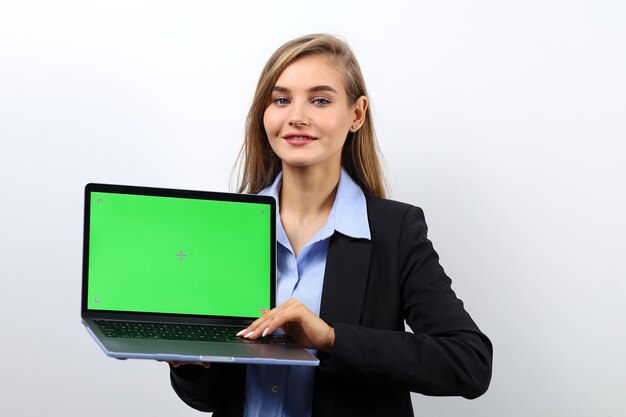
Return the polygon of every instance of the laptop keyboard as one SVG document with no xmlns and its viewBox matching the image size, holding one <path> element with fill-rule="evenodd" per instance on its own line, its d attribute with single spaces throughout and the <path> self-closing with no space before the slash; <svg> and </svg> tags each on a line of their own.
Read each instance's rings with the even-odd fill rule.
<svg viewBox="0 0 626 417">
<path fill-rule="evenodd" d="M 247 343 L 284 344 L 287 342 L 283 335 L 270 335 L 254 340 L 244 339 L 235 335 L 245 328 L 241 327 L 221 326 L 162 323 L 129 322 L 108 320 L 94 320 L 102 330 L 107 337 L 153 339 L 184 340 L 214 342 Z"/>
</svg>

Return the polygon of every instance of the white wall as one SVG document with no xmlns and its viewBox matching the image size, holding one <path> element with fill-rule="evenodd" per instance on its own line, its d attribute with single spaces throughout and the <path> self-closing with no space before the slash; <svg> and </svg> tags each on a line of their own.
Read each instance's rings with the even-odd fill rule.
<svg viewBox="0 0 626 417">
<path fill-rule="evenodd" d="M 365 73 L 394 198 L 424 207 L 432 238 L 456 290 L 481 328 L 492 338 L 495 347 L 494 374 L 489 393 L 476 400 L 414 396 L 415 413 L 422 416 L 617 416 L 626 413 L 626 306 L 626 24 L 626 3 L 619 1 L 500 0 L 409 2 L 318 1 L 224 2 L 192 1 L 3 1 L 0 8 L 0 268 L 3 289 L 0 298 L 1 355 L 0 408 L 1 416 L 197 416 L 170 391 L 166 366 L 153 362 L 109 360 L 96 346 L 79 323 L 83 187 L 88 181 L 227 191 L 232 165 L 241 141 L 243 122 L 260 69 L 273 50 L 287 40 L 313 31 L 340 34 L 353 46 Z"/>
</svg>

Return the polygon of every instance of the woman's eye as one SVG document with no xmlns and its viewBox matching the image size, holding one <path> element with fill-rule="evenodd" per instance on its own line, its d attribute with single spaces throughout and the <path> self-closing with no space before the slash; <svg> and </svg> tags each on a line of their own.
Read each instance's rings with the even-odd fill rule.
<svg viewBox="0 0 626 417">
<path fill-rule="evenodd" d="M 273 98 L 273 103 L 279 105 L 285 105 L 289 104 L 289 100 L 285 98 L 281 97 L 279 97 L 274 99 Z"/>
<path fill-rule="evenodd" d="M 317 98 L 313 100 L 313 103 L 319 105 L 326 105 L 330 104 L 330 101 L 324 98 Z"/>
</svg>

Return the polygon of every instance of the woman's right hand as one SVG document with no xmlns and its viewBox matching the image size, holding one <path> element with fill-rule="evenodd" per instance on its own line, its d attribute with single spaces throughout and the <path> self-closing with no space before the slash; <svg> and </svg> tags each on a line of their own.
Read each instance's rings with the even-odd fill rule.
<svg viewBox="0 0 626 417">
<path fill-rule="evenodd" d="M 206 369 L 210 368 L 211 363 L 209 362 L 194 362 L 174 361 L 165 361 L 173 367 L 176 368 L 180 367 L 182 365 L 193 365 L 202 366 Z"/>
</svg>

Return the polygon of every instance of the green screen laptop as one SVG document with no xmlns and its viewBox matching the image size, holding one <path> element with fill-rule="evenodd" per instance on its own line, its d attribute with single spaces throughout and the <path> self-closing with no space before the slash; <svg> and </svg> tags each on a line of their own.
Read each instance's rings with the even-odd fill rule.
<svg viewBox="0 0 626 417">
<path fill-rule="evenodd" d="M 258 341 L 247 341 L 234 335 L 259 317 L 261 307 L 274 308 L 276 240 L 275 234 L 276 204 L 272 197 L 265 196 L 98 184 L 88 184 L 85 189 L 82 308 L 82 319 L 89 332 L 107 355 L 121 359 L 134 358 L 164 360 L 270 364 L 315 366 L 320 362 L 306 350 L 292 343 L 283 335 L 271 335 Z"/>
</svg>

